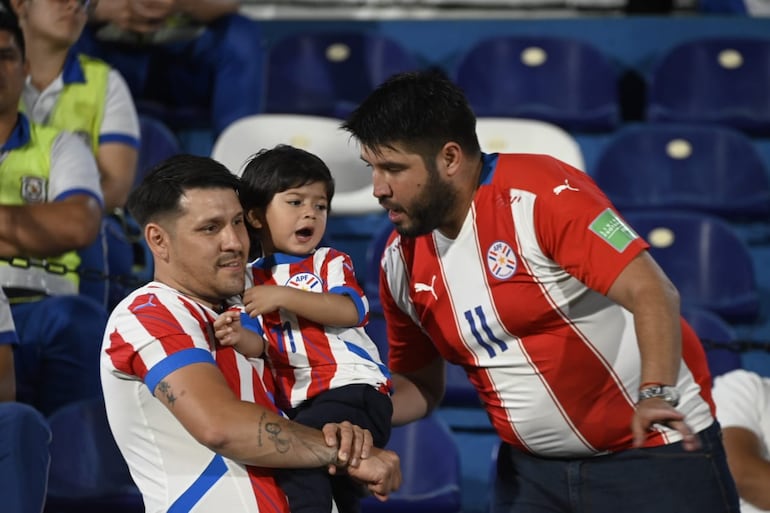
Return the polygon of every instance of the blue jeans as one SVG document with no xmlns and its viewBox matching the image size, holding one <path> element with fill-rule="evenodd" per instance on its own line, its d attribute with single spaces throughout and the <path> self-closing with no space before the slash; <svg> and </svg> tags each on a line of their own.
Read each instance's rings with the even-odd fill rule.
<svg viewBox="0 0 770 513">
<path fill-rule="evenodd" d="M 99 371 L 101 344 L 107 320 L 107 313 L 105 307 L 92 299 L 81 295 L 45 297 L 34 302 L 11 304 L 11 310 L 20 343 L 15 349 L 14 358 L 18 401 L 32 405 L 47 417 L 60 407 L 72 402 L 101 396 L 101 385 Z"/>
<path fill-rule="evenodd" d="M 492 513 L 632 513 L 739 513 L 738 495 L 727 465 L 719 425 L 715 421 L 712 426 L 700 432 L 701 449 L 690 452 L 683 450 L 681 442 L 653 448 L 625 450 L 608 455 L 578 459 L 549 459 L 532 456 L 502 444 L 499 451 L 492 503 Z"/>
</svg>

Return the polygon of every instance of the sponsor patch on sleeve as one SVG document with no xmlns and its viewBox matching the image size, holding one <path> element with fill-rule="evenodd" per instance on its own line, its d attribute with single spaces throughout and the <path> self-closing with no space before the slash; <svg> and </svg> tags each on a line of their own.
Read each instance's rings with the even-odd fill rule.
<svg viewBox="0 0 770 513">
<path fill-rule="evenodd" d="M 631 242 L 639 237 L 623 220 L 619 218 L 615 212 L 608 208 L 598 215 L 590 225 L 589 228 L 612 247 L 619 252 L 623 252 L 628 247 Z"/>
</svg>

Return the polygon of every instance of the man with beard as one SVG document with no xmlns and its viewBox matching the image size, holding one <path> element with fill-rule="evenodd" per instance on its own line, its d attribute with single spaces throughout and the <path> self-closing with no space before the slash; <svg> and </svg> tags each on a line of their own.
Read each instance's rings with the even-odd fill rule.
<svg viewBox="0 0 770 513">
<path fill-rule="evenodd" d="M 373 169 L 373 191 L 395 227 L 381 260 L 380 295 L 388 328 L 389 366 L 393 373 L 394 425 L 422 418 L 438 405 L 444 392 L 445 360 L 464 367 L 503 443 L 500 449 L 493 504 L 494 512 L 615 512 L 619 504 L 628 513 L 726 512 L 738 512 L 737 494 L 727 466 L 710 392 L 710 377 L 700 341 L 679 314 L 679 293 L 646 251 L 647 244 L 628 226 L 587 174 L 544 154 L 482 154 L 475 131 L 475 118 L 461 90 L 440 73 L 432 71 L 394 75 L 364 100 L 343 125 L 362 145 L 362 157 Z"/>
</svg>

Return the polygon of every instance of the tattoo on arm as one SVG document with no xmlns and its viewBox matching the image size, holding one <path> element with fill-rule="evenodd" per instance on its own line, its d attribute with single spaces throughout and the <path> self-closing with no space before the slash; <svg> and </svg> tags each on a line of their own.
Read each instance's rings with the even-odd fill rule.
<svg viewBox="0 0 770 513">
<path fill-rule="evenodd" d="M 285 429 L 281 423 L 269 421 L 265 412 L 263 412 L 259 420 L 259 424 L 257 442 L 261 448 L 268 440 L 272 442 L 276 450 L 280 454 L 287 454 L 293 447 L 292 440 L 294 439 L 311 454 L 315 455 L 318 467 L 336 463 L 336 449 L 313 443 L 303 436 L 303 433 L 292 433 L 294 426 L 290 423 L 286 426 L 290 429 Z M 264 433 L 267 440 L 262 439 Z"/>
<path fill-rule="evenodd" d="M 173 407 L 176 401 L 176 397 L 172 391 L 170 384 L 165 381 L 160 381 L 158 385 L 159 391 L 164 395 L 166 400 L 168 403 L 169 407 Z"/>
<path fill-rule="evenodd" d="M 262 436 L 263 432 L 267 434 L 267 439 L 272 441 L 278 453 L 284 454 L 289 451 L 291 444 L 289 437 L 285 436 L 279 423 L 267 421 L 267 415 L 263 412 L 259 420 L 258 439 L 259 446 L 262 447 L 264 442 Z"/>
</svg>

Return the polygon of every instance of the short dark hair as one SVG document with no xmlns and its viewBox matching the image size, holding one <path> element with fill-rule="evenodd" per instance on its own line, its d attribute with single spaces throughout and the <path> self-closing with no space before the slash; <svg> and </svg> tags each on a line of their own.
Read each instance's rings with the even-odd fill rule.
<svg viewBox="0 0 770 513">
<path fill-rule="evenodd" d="M 0 3 L 0 30 L 9 32 L 14 38 L 21 53 L 22 60 L 25 58 L 25 42 L 23 33 L 18 22 L 18 18 L 11 8 L 9 4 L 6 0 L 2 0 Z"/>
<path fill-rule="evenodd" d="M 270 149 L 263 149 L 248 160 L 241 175 L 241 205 L 246 213 L 255 208 L 265 209 L 276 194 L 300 186 L 320 182 L 325 185 L 329 210 L 335 189 L 335 183 L 328 166 L 317 156 L 309 152 L 289 145 L 280 144 Z M 259 257 L 262 251 L 259 231 L 247 222 L 247 228 L 250 240 L 250 260 Z"/>
<path fill-rule="evenodd" d="M 362 145 L 375 150 L 398 143 L 420 155 L 425 160 L 433 159 L 443 146 L 450 141 L 457 142 L 468 154 L 475 155 L 481 153 L 476 132 L 476 118 L 462 90 L 457 86 L 440 70 L 431 69 L 421 71 L 401 73 L 392 76 L 375 89 L 353 112 L 341 127 L 351 133 Z"/>
<path fill-rule="evenodd" d="M 255 208 L 266 208 L 275 195 L 286 190 L 308 184 L 320 182 L 325 185 L 327 198 L 330 205 L 334 194 L 335 186 L 334 180 L 328 167 L 319 157 L 307 151 L 288 145 L 281 144 L 269 149 L 263 149 L 248 160 L 242 172 L 241 204 L 246 211 Z"/>
<path fill-rule="evenodd" d="M 185 154 L 178 154 L 170 157 L 156 165 L 130 194 L 126 205 L 127 209 L 140 225 L 144 226 L 149 222 L 156 220 L 161 216 L 171 213 L 180 212 L 180 199 L 188 189 L 231 189 L 239 193 L 241 181 L 221 163 L 210 158 Z"/>
</svg>

